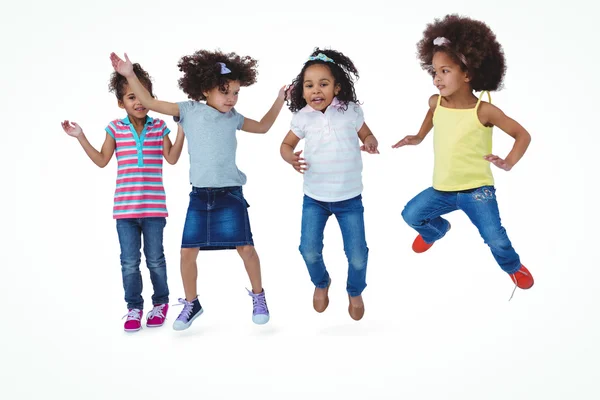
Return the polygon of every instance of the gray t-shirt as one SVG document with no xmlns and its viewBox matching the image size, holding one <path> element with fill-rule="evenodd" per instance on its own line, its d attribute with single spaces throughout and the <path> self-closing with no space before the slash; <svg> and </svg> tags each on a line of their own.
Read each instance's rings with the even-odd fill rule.
<svg viewBox="0 0 600 400">
<path fill-rule="evenodd" d="M 209 187 L 213 188 L 235 186 L 243 186 L 246 182 L 246 175 L 237 168 L 236 161 L 236 152 L 237 146 L 236 131 L 241 129 L 245 118 L 234 109 L 225 114 L 203 103 L 195 101 L 178 102 L 180 116 L 178 122 L 183 127 L 188 143 L 188 150 L 190 157 L 190 183 L 196 187 Z"/>
</svg>

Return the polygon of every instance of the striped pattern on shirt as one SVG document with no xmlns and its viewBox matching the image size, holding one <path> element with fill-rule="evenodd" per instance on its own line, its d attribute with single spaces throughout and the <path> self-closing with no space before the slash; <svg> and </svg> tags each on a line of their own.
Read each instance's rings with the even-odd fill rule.
<svg viewBox="0 0 600 400">
<path fill-rule="evenodd" d="M 114 200 L 113 215 L 114 219 L 130 218 L 167 217 L 166 198 L 162 177 L 163 153 L 163 139 L 170 131 L 163 120 L 147 117 L 143 132 L 139 136 L 128 117 L 120 120 L 114 120 L 106 128 L 106 132 L 114 138 L 116 143 L 115 153 L 118 163 L 117 179 Z"/>
</svg>

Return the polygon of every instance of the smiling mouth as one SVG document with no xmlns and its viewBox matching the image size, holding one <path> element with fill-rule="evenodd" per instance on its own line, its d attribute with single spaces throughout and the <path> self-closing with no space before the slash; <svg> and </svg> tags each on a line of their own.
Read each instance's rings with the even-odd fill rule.
<svg viewBox="0 0 600 400">
<path fill-rule="evenodd" d="M 135 108 L 134 110 L 140 112 L 146 111 L 146 108 L 144 107 L 137 107 L 139 108 Z"/>
</svg>

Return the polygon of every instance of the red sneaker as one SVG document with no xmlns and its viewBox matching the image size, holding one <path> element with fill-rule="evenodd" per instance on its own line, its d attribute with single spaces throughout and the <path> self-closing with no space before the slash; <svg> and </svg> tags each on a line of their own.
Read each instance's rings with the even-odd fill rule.
<svg viewBox="0 0 600 400">
<path fill-rule="evenodd" d="M 412 248 L 414 252 L 418 253 L 422 253 L 426 251 L 432 247 L 435 242 L 430 243 L 426 243 L 423 239 L 421 235 L 419 234 L 414 241 L 412 245 Z"/>
<path fill-rule="evenodd" d="M 426 243 L 423 239 L 421 235 L 419 234 L 415 239 L 412 245 L 412 248 L 414 252 L 418 253 L 422 253 L 428 250 L 432 247 L 435 242 L 435 241 L 431 243 Z M 446 232 L 448 232 L 451 228 L 450 222 L 448 228 Z"/>
<path fill-rule="evenodd" d="M 525 266 L 521 265 L 520 269 L 514 273 L 509 275 L 516 286 L 522 289 L 528 289 L 532 287 L 534 283 L 534 280 L 531 274 Z"/>
</svg>

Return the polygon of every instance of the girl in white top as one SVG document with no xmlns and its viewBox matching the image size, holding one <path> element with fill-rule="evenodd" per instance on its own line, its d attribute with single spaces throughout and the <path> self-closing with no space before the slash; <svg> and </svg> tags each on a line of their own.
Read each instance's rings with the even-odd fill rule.
<svg viewBox="0 0 600 400">
<path fill-rule="evenodd" d="M 349 263 L 347 284 L 346 288 L 349 296 L 349 314 L 355 320 L 360 320 L 364 314 L 364 305 L 361 294 L 366 286 L 366 270 L 368 255 L 368 248 L 366 243 L 361 192 L 363 188 L 361 176 L 362 170 L 361 150 L 378 155 L 378 142 L 364 121 L 363 112 L 357 101 L 352 75 L 358 79 L 358 72 L 351 60 L 340 52 L 316 48 L 290 86 L 289 107 L 294 114 L 290 129 L 281 146 L 281 156 L 299 172 L 304 174 L 304 194 L 300 251 L 305 261 L 312 281 L 315 286 L 313 305 L 317 312 L 322 312 L 329 306 L 328 291 L 331 281 L 322 257 L 324 227 L 330 215 L 335 215 L 341 228 L 345 252 Z M 304 157 L 300 157 L 303 150 L 293 152 L 301 139 L 305 139 Z"/>
</svg>

